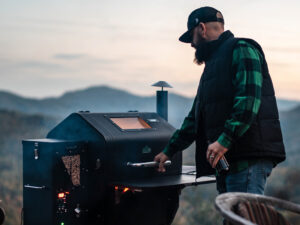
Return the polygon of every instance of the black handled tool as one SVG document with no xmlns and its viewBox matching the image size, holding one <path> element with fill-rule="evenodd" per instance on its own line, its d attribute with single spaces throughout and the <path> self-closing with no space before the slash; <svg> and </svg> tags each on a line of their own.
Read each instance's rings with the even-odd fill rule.
<svg viewBox="0 0 300 225">
<path fill-rule="evenodd" d="M 226 159 L 224 155 L 218 162 L 216 166 L 216 169 L 218 172 L 219 173 L 225 172 L 229 170 L 229 164 Z M 208 144 L 210 144 L 213 142 L 208 141 Z"/>
</svg>

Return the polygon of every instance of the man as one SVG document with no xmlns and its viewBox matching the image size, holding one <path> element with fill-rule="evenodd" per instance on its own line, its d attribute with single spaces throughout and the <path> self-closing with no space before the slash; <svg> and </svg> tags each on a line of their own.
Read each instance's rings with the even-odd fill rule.
<svg viewBox="0 0 300 225">
<path fill-rule="evenodd" d="M 205 68 L 201 77 L 197 93 L 191 111 L 185 119 L 180 129 L 176 131 L 163 151 L 156 156 L 154 160 L 159 162 L 159 171 L 164 173 L 163 163 L 170 158 L 177 152 L 187 148 L 192 142 L 196 140 L 196 161 L 197 177 L 216 173 L 214 169 L 221 158 L 225 156 L 230 166 L 229 172 L 217 174 L 217 188 L 220 193 L 236 191 L 263 194 L 266 180 L 274 166 L 285 159 L 285 154 L 274 90 L 263 51 L 258 43 L 250 39 L 235 38 L 230 31 L 224 31 L 224 19 L 222 13 L 211 7 L 203 7 L 193 11 L 188 18 L 188 30 L 178 39 L 185 43 L 191 43 L 192 47 L 196 49 L 195 56 L 195 61 L 198 65 L 205 64 Z"/>
</svg>

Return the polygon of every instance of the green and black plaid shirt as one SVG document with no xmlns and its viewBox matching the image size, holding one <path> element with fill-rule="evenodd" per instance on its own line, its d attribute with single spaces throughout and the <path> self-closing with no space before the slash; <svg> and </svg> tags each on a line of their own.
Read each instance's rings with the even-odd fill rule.
<svg viewBox="0 0 300 225">
<path fill-rule="evenodd" d="M 226 121 L 224 125 L 224 132 L 218 137 L 218 142 L 226 148 L 230 148 L 234 140 L 242 136 L 249 128 L 257 115 L 261 101 L 261 91 L 263 78 L 261 69 L 262 67 L 262 56 L 258 50 L 246 41 L 240 40 L 234 49 L 233 54 L 232 66 L 236 68 L 237 73 L 233 78 L 232 82 L 236 90 L 234 98 L 233 110 L 230 116 Z M 185 119 L 180 129 L 176 130 L 168 144 L 163 151 L 168 157 L 172 156 L 175 152 L 183 150 L 192 144 L 195 139 L 195 103 L 194 101 L 191 111 Z M 254 161 L 248 160 L 236 162 L 236 165 L 230 165 L 232 171 L 240 171 L 248 167 Z"/>
</svg>

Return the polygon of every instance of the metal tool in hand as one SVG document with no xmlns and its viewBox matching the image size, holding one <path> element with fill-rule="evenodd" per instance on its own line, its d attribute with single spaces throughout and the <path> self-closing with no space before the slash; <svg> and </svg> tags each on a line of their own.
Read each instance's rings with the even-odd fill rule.
<svg viewBox="0 0 300 225">
<path fill-rule="evenodd" d="M 149 162 L 137 163 L 126 162 L 128 163 L 126 165 L 130 167 L 157 167 L 159 166 L 159 162 L 153 161 Z M 164 162 L 164 166 L 169 166 L 171 165 L 171 161 L 169 160 L 168 160 Z"/>
</svg>

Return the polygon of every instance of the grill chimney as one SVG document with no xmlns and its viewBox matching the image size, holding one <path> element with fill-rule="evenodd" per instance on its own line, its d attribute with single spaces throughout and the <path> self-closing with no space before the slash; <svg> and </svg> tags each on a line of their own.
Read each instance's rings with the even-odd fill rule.
<svg viewBox="0 0 300 225">
<path fill-rule="evenodd" d="M 156 83 L 151 86 L 160 87 L 162 88 L 160 92 L 159 90 L 155 93 L 157 93 L 156 98 L 156 100 L 157 114 L 163 118 L 167 121 L 168 121 L 168 91 L 164 91 L 163 88 L 172 88 L 172 86 L 166 82 L 164 81 L 160 81 Z"/>
</svg>

